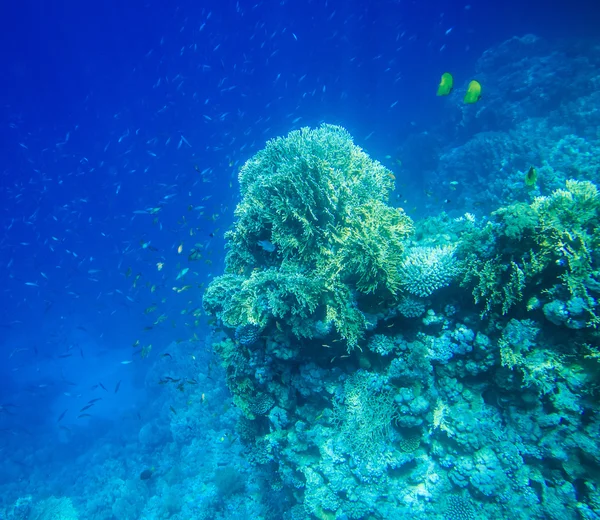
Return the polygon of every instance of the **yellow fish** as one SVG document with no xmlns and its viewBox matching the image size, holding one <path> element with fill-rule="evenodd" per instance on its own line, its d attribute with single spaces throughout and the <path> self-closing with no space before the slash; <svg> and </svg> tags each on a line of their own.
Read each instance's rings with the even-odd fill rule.
<svg viewBox="0 0 600 520">
<path fill-rule="evenodd" d="M 469 84 L 463 101 L 467 104 L 472 104 L 477 102 L 481 97 L 481 93 L 482 89 L 480 84 L 477 80 L 472 80 Z"/>
<path fill-rule="evenodd" d="M 453 78 L 451 74 L 446 72 L 442 74 L 441 80 L 437 90 L 437 96 L 444 96 L 449 95 L 453 88 Z"/>
<path fill-rule="evenodd" d="M 535 185 L 537 180 L 537 173 L 536 169 L 532 166 L 528 171 L 525 176 L 525 185 L 531 187 Z"/>
</svg>

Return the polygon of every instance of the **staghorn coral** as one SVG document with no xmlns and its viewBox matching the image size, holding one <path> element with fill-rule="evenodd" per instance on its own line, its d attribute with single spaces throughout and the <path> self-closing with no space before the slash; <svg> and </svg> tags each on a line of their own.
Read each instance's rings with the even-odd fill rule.
<svg viewBox="0 0 600 520">
<path fill-rule="evenodd" d="M 395 347 L 393 340 L 387 336 L 380 334 L 374 334 L 369 340 L 367 344 L 368 349 L 382 356 L 388 356 L 394 351 Z"/>
</svg>

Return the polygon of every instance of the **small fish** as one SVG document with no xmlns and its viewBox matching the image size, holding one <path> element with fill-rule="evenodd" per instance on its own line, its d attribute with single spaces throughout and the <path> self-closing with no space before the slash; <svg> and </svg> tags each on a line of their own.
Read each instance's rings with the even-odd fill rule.
<svg viewBox="0 0 600 520">
<path fill-rule="evenodd" d="M 469 84 L 463 100 L 465 104 L 473 104 L 481 99 L 481 95 L 482 89 L 480 84 L 477 80 L 472 80 Z"/>
<path fill-rule="evenodd" d="M 87 410 L 93 406 L 95 405 L 92 403 L 90 404 L 88 404 L 81 409 L 80 408 L 80 412 L 82 412 L 86 410 Z"/>
<path fill-rule="evenodd" d="M 176 278 L 176 280 L 178 280 L 184 276 L 186 275 L 189 270 L 189 268 L 183 268 L 178 274 Z"/>
<path fill-rule="evenodd" d="M 68 410 L 69 409 L 65 409 L 60 415 L 57 420 L 56 422 L 58 423 L 59 422 L 63 419 L 65 415 Z"/>
<path fill-rule="evenodd" d="M 107 392 L 108 392 L 108 391 L 104 385 L 100 382 L 99 381 L 99 386 L 104 390 Z"/>
<path fill-rule="evenodd" d="M 531 166 L 525 176 L 525 177 L 524 181 L 526 186 L 531 187 L 535 186 L 537 179 L 537 173 L 536 169 L 532 166 Z"/>
<path fill-rule="evenodd" d="M 180 288 L 176 287 L 173 287 L 173 291 L 180 293 L 188 290 L 192 288 L 192 285 L 186 285 Z"/>
<path fill-rule="evenodd" d="M 264 250 L 270 253 L 275 251 L 276 250 L 276 246 L 268 240 L 261 240 L 256 243 Z"/>
<path fill-rule="evenodd" d="M 149 480 L 152 476 L 153 472 L 149 469 L 144 469 L 140 474 L 140 480 Z"/>
<path fill-rule="evenodd" d="M 175 415 L 177 415 L 177 413 L 175 409 L 171 406 L 170 407 L 170 411 Z"/>
<path fill-rule="evenodd" d="M 157 319 L 153 324 L 153 325 L 157 325 L 163 322 L 167 319 L 167 315 L 165 314 L 161 314 Z"/>
<path fill-rule="evenodd" d="M 36 283 L 32 282 L 25 282 L 24 284 L 27 286 L 35 287 L 39 287 L 40 286 Z"/>
<path fill-rule="evenodd" d="M 131 361 L 133 360 L 124 360 L 126 361 L 122 361 L 121 364 L 123 365 L 127 365 L 133 362 Z"/>
<path fill-rule="evenodd" d="M 441 80 L 438 86 L 437 92 L 436 96 L 445 96 L 451 93 L 453 86 L 453 76 L 449 73 L 446 72 L 442 74 Z"/>
<path fill-rule="evenodd" d="M 116 385 L 114 392 L 116 394 L 119 390 L 121 382 L 121 381 L 120 379 Z"/>
<path fill-rule="evenodd" d="M 86 414 L 81 414 L 77 416 L 78 420 L 80 418 L 91 417 L 91 414 L 90 414 L 84 413 Z"/>
<path fill-rule="evenodd" d="M 141 276 L 141 273 L 138 273 L 134 279 L 133 284 L 132 283 L 133 288 L 135 288 L 137 287 L 137 283 L 139 280 Z"/>
<path fill-rule="evenodd" d="M 91 404 L 96 402 L 102 400 L 102 398 L 95 398 L 93 399 L 89 401 L 88 400 L 88 404 Z"/>
<path fill-rule="evenodd" d="M 144 314 L 149 314 L 157 310 L 157 306 L 155 305 L 153 305 L 148 307 L 144 310 Z"/>
</svg>

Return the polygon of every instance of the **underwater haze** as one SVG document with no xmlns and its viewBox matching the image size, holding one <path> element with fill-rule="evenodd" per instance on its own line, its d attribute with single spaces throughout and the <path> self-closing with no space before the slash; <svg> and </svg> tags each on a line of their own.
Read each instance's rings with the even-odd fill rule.
<svg viewBox="0 0 600 520">
<path fill-rule="evenodd" d="M 4 4 L 0 21 L 0 292 L 0 520 L 341 520 L 600 519 L 600 115 L 600 5 L 591 1 L 258 0 L 57 2 L 27 0 Z"/>
</svg>

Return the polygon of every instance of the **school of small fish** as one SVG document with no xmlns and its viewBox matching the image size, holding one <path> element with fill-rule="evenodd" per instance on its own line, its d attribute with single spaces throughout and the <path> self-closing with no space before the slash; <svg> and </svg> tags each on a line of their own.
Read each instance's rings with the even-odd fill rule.
<svg viewBox="0 0 600 520">
<path fill-rule="evenodd" d="M 71 417 L 89 419 L 100 398 L 84 399 L 90 391 L 116 395 L 128 379 L 127 366 L 152 355 L 152 345 L 166 345 L 168 340 L 200 342 L 196 331 L 207 323 L 201 309 L 201 292 L 211 279 L 213 265 L 223 262 L 223 236 L 239 197 L 236 180 L 239 167 L 270 138 L 318 121 L 320 106 L 328 102 L 343 102 L 349 96 L 337 71 L 327 75 L 314 74 L 309 61 L 292 70 L 288 65 L 289 56 L 303 52 L 306 36 L 298 29 L 253 19 L 251 37 L 236 53 L 239 43 L 230 35 L 221 33 L 212 11 L 203 7 L 200 19 L 180 18 L 179 37 L 162 37 L 139 60 L 130 77 L 147 80 L 147 70 L 156 70 L 153 80 L 137 96 L 148 117 L 140 122 L 126 103 L 92 120 L 83 118 L 52 130 L 35 129 L 16 112 L 3 121 L 7 133 L 2 145 L 19 169 L 0 172 L 6 202 L 1 216 L 4 232 L 0 240 L 0 253 L 3 259 L 2 281 L 4 304 L 15 313 L 2 319 L 2 326 L 17 331 L 28 319 L 43 324 L 45 336 L 36 344 L 13 348 L 3 355 L 15 371 L 48 355 L 57 363 L 56 383 L 78 387 L 82 391 L 64 393 L 84 401 L 61 412 L 56 421 L 62 425 Z M 115 345 L 132 345 L 129 355 L 114 363 L 119 369 L 113 380 L 101 382 L 73 381 L 75 362 L 84 363 L 94 355 L 80 342 L 70 340 L 77 333 L 97 336 L 109 352 Z M 348 62 L 360 70 L 367 61 L 388 79 L 391 94 L 405 77 L 405 71 L 379 53 L 368 58 L 350 55 Z M 394 38 L 398 51 L 416 44 L 419 35 L 411 33 L 409 23 L 400 22 Z M 251 6 L 237 1 L 233 10 L 241 23 L 246 23 L 261 3 Z M 469 105 L 481 99 L 481 84 L 471 80 L 463 101 Z M 158 384 L 173 384 L 180 390 L 197 383 L 192 379 L 163 377 Z M 453 88 L 453 76 L 444 72 L 437 95 L 448 96 Z M 441 53 L 459 29 L 439 27 Z M 285 99 L 297 99 L 296 109 L 273 117 Z M 396 96 L 387 100 L 391 115 L 402 108 L 405 101 Z M 94 106 L 94 91 L 80 101 L 84 112 Z M 335 23 L 342 14 L 329 5 L 326 22 Z M 277 255 L 277 246 L 264 239 L 257 246 Z M 256 78 L 272 95 L 265 99 L 257 95 Z M 38 392 L 55 383 L 41 383 L 31 391 Z M 374 130 L 359 139 L 366 143 L 375 134 Z M 120 331 L 124 314 L 131 326 Z M 96 316 L 90 324 L 85 319 L 90 313 Z"/>
</svg>

